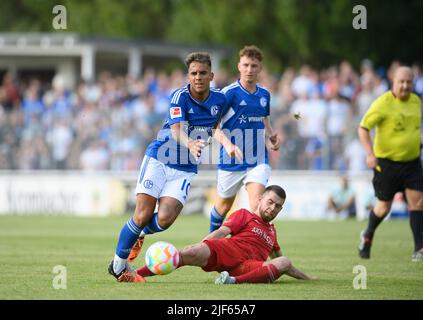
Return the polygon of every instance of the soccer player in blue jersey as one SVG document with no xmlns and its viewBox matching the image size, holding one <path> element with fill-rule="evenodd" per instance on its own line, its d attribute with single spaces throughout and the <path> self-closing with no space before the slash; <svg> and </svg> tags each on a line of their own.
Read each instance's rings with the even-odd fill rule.
<svg viewBox="0 0 423 320">
<path fill-rule="evenodd" d="M 197 172 L 198 160 L 207 141 L 220 118 L 222 112 L 226 112 L 228 106 L 226 96 L 217 90 L 210 89 L 210 82 L 214 79 L 211 70 L 211 60 L 209 54 L 201 52 L 189 54 L 185 62 L 188 69 L 188 75 L 189 85 L 173 92 L 167 119 L 157 138 L 147 148 L 141 166 L 136 189 L 137 198 L 135 211 L 133 216 L 122 228 L 117 245 L 114 258 L 109 267 L 109 271 L 119 282 L 144 282 L 143 278 L 131 270 L 128 264 L 128 258 L 131 252 L 129 262 L 136 258 L 140 251 L 145 235 L 163 231 L 167 229 L 175 220 L 181 211 L 186 200 L 192 179 Z M 159 211 L 154 213 L 157 202 Z"/>
<path fill-rule="evenodd" d="M 280 139 L 271 127 L 269 116 L 270 93 L 264 88 L 258 85 L 258 76 L 262 69 L 263 54 L 260 49 L 255 46 L 246 46 L 238 52 L 240 59 L 238 65 L 240 76 L 239 80 L 222 89 L 229 101 L 229 110 L 223 114 L 220 124 L 223 133 L 227 134 L 228 142 L 220 141 L 222 145 L 220 152 L 220 162 L 218 166 L 217 185 L 218 196 L 210 215 L 210 233 L 221 226 L 226 215 L 231 208 L 237 194 L 243 183 L 248 193 L 250 210 L 255 212 L 260 197 L 264 191 L 269 178 L 271 169 L 268 163 L 268 153 L 266 143 L 271 150 L 278 150 L 280 145 Z M 241 156 L 236 155 L 241 152 Z"/>
</svg>

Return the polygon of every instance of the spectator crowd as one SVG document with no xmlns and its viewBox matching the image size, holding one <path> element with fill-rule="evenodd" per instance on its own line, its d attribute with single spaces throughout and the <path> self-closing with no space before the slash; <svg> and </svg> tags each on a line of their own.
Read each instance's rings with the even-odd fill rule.
<svg viewBox="0 0 423 320">
<path fill-rule="evenodd" d="M 138 170 L 146 146 L 157 135 L 166 117 L 171 92 L 185 84 L 186 77 L 182 70 L 176 70 L 169 74 L 148 68 L 140 78 L 134 79 L 127 76 L 115 76 L 103 71 L 93 83 L 80 82 L 74 89 L 65 88 L 63 79 L 57 76 L 49 83 L 44 83 L 38 79 L 16 79 L 9 73 L 5 73 L 0 84 L 0 170 L 80 170 Z M 357 138 L 356 130 L 361 118 L 374 99 L 390 88 L 393 70 L 399 65 L 395 61 L 386 69 L 375 69 L 370 60 L 364 60 L 359 70 L 355 70 L 349 62 L 343 61 L 338 65 L 318 70 L 304 64 L 300 69 L 288 68 L 279 76 L 263 70 L 259 83 L 271 92 L 271 119 L 273 128 L 277 130 L 282 140 L 280 151 L 270 153 L 271 166 L 275 169 L 300 170 L 340 170 L 354 173 L 366 170 L 365 153 Z M 235 80 L 225 69 L 216 74 L 213 86 L 221 88 Z M 414 89 L 417 94 L 423 96 L 423 73 L 418 65 L 412 65 L 415 76 Z M 297 121 L 293 115 L 300 112 L 301 118 Z"/>
</svg>

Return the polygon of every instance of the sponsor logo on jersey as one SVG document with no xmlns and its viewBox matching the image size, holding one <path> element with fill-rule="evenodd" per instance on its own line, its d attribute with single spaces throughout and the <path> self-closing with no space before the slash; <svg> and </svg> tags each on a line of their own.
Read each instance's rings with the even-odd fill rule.
<svg viewBox="0 0 423 320">
<path fill-rule="evenodd" d="M 195 131 L 196 132 L 211 132 L 212 128 L 211 127 L 201 126 L 188 126 L 188 131 L 191 135 L 191 132 Z"/>
<path fill-rule="evenodd" d="M 188 112 L 188 113 L 193 114 L 194 114 L 194 112 L 193 108 L 190 108 Z"/>
<path fill-rule="evenodd" d="M 238 118 L 240 122 L 240 124 L 248 122 L 247 121 L 247 117 L 243 115 L 242 115 Z"/>
<path fill-rule="evenodd" d="M 239 104 L 241 106 L 245 106 L 248 104 L 244 101 L 246 100 L 242 100 Z"/>
<path fill-rule="evenodd" d="M 275 246 L 274 245 L 274 242 L 271 236 L 268 235 L 265 230 L 261 230 L 263 229 L 257 227 L 253 227 L 252 232 L 261 238 L 266 241 L 267 244 L 271 247 Z"/>
<path fill-rule="evenodd" d="M 171 107 L 170 110 L 170 115 L 171 119 L 177 118 L 182 116 L 181 108 L 179 107 Z"/>
<path fill-rule="evenodd" d="M 248 117 L 248 121 L 251 122 L 263 122 L 264 118 L 265 117 Z"/>
</svg>

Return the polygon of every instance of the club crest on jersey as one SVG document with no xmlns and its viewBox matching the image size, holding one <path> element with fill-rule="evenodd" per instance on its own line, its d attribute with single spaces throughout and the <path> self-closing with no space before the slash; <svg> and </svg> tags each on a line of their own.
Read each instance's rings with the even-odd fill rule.
<svg viewBox="0 0 423 320">
<path fill-rule="evenodd" d="M 266 107 L 267 103 L 267 99 L 265 97 L 261 97 L 263 98 L 260 98 L 260 104 L 262 107 Z"/>
<path fill-rule="evenodd" d="M 145 180 L 143 184 L 146 189 L 151 189 L 153 186 L 154 185 L 152 181 L 150 180 Z"/>
<path fill-rule="evenodd" d="M 170 115 L 171 119 L 177 118 L 182 116 L 181 109 L 180 107 L 171 107 L 170 110 Z"/>
<path fill-rule="evenodd" d="M 211 114 L 212 116 L 216 116 L 218 114 L 219 110 L 219 106 L 215 105 L 214 104 L 211 108 Z"/>
</svg>

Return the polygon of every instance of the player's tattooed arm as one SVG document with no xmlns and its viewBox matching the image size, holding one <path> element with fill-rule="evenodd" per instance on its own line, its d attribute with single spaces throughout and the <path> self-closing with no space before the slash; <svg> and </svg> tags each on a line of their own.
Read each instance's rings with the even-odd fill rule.
<svg viewBox="0 0 423 320">
<path fill-rule="evenodd" d="M 225 226 L 221 226 L 220 228 L 207 235 L 203 240 L 203 241 L 209 239 L 225 238 L 227 236 L 232 232 L 230 228 Z"/>
</svg>

